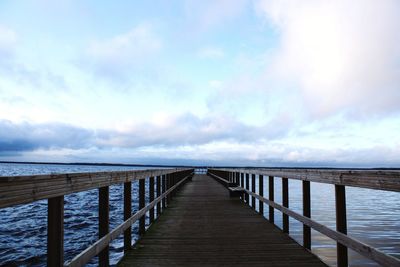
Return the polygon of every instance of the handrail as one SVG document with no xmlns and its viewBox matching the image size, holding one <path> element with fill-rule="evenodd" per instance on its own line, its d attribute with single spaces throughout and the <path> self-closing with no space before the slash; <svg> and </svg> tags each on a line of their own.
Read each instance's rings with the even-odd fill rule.
<svg viewBox="0 0 400 267">
<path fill-rule="evenodd" d="M 311 233 L 310 228 L 312 228 L 337 242 L 337 258 L 339 267 L 343 267 L 348 265 L 348 261 L 347 248 L 350 248 L 364 256 L 384 266 L 400 266 L 400 260 L 347 235 L 346 203 L 345 192 L 345 186 L 353 186 L 373 189 L 400 192 L 400 171 L 396 170 L 339 170 L 317 169 L 278 169 L 274 168 L 268 169 L 232 168 L 221 168 L 219 169 L 209 169 L 208 174 L 217 179 L 223 179 L 227 177 L 229 182 L 233 182 L 240 185 L 246 194 L 241 199 L 255 209 L 255 199 L 260 200 L 260 214 L 264 216 L 263 211 L 261 209 L 263 203 L 269 204 L 269 221 L 274 224 L 274 209 L 281 211 L 283 218 L 283 232 L 289 233 L 289 229 L 288 216 L 289 216 L 303 223 L 303 246 L 307 249 L 311 250 Z M 310 218 L 310 181 L 335 185 L 336 215 L 336 231 L 315 221 Z M 289 209 L 288 186 L 288 179 L 295 179 L 303 181 L 303 215 Z M 274 177 L 281 177 L 282 181 L 282 206 L 274 201 Z M 269 177 L 269 199 L 263 197 L 263 184 L 264 176 Z M 255 183 L 256 175 L 259 175 L 259 194 L 255 194 Z M 252 187 L 250 191 L 250 176 L 252 181 Z M 249 196 L 252 196 L 252 202 L 249 201 Z M 361 177 L 366 177 L 365 181 Z M 378 180 L 375 183 L 373 179 Z"/>
<path fill-rule="evenodd" d="M 72 266 L 80 266 L 90 260 L 89 256 L 99 255 L 99 266 L 109 266 L 109 253 L 108 246 L 110 242 L 123 232 L 124 236 L 124 250 L 129 250 L 132 244 L 131 235 L 131 226 L 133 222 L 139 219 L 139 235 L 145 234 L 145 221 L 144 214 L 150 211 L 150 222 L 154 222 L 155 214 L 155 205 L 157 205 L 157 217 L 169 204 L 175 190 L 194 173 L 194 169 L 183 168 L 185 169 L 161 169 L 83 173 L 53 174 L 48 175 L 14 176 L 0 177 L 0 208 L 29 203 L 41 199 L 48 199 L 47 256 L 47 266 L 64 266 L 64 195 L 98 188 L 99 214 L 99 240 L 71 261 Z M 124 184 L 124 223 L 109 233 L 109 185 Z M 135 179 L 139 181 L 139 212 L 133 215 L 131 214 L 132 206 L 132 183 Z M 151 203 L 145 206 L 145 179 L 149 179 L 149 198 Z M 156 191 L 154 189 L 156 179 Z M 156 192 L 157 198 L 153 198 Z"/>
<path fill-rule="evenodd" d="M 89 260 L 99 254 L 109 243 L 115 239 L 131 226 L 135 222 L 153 208 L 164 198 L 168 195 L 188 179 L 192 175 L 189 174 L 176 184 L 151 202 L 143 208 L 138 211 L 128 219 L 126 220 L 106 235 L 101 238 L 94 243 L 72 259 L 71 261 L 65 263 L 64 266 L 72 267 L 76 267 L 85 265 Z"/>
<path fill-rule="evenodd" d="M 363 170 L 359 169 L 310 169 L 278 168 L 218 168 L 210 170 L 215 170 L 229 172 L 247 173 L 251 174 L 267 176 L 282 177 L 299 180 L 331 184 L 383 190 L 400 192 L 400 170 L 386 169 L 367 169 Z"/>
<path fill-rule="evenodd" d="M 179 171 L 189 170 L 187 169 L 152 169 L 150 170 L 116 171 L 104 172 L 54 174 L 44 175 L 16 176 L 0 176 L 0 208 L 8 207 L 21 204 L 26 204 L 38 200 L 52 198 L 82 191 L 99 188 L 107 186 L 129 182 L 135 180 L 145 179 L 147 177 L 153 177 L 170 174 Z"/>
</svg>

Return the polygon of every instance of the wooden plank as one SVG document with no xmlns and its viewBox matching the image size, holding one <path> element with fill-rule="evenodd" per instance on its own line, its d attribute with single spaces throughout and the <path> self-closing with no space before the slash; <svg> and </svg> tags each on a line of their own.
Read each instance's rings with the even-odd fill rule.
<svg viewBox="0 0 400 267">
<path fill-rule="evenodd" d="M 309 218 L 299 214 L 277 203 L 255 194 L 248 190 L 246 190 L 248 194 L 251 194 L 258 199 L 278 210 L 299 221 L 317 231 L 338 242 L 343 245 L 376 262 L 384 266 L 400 266 L 400 260 L 396 258 L 384 253 L 379 250 L 368 245 L 358 240 L 348 236 L 347 235 L 334 230 Z"/>
<path fill-rule="evenodd" d="M 154 199 L 154 177 L 150 177 L 149 180 L 149 202 L 152 202 Z M 155 214 L 155 210 L 153 207 L 149 212 L 149 220 L 150 224 L 154 222 Z"/>
<path fill-rule="evenodd" d="M 346 207 L 346 203 L 345 186 L 339 185 L 335 185 L 335 196 L 336 218 L 336 229 L 337 231 L 347 235 L 347 224 Z M 338 242 L 337 245 L 337 267 L 348 267 L 348 254 L 347 247 L 342 244 Z"/>
<path fill-rule="evenodd" d="M 302 188 L 303 192 L 302 196 L 303 204 L 303 216 L 310 218 L 311 216 L 311 207 L 310 186 L 310 182 L 308 181 L 302 181 Z M 303 245 L 306 249 L 311 250 L 311 228 L 308 226 L 303 224 Z"/>
<path fill-rule="evenodd" d="M 112 185 L 119 184 L 135 180 L 143 179 L 147 177 L 168 174 L 178 170 L 173 169 L 157 169 L 153 170 L 142 170 L 130 171 L 81 173 L 61 174 L 26 176 L 4 176 L 0 177 L 0 208 L 21 204 L 29 203 L 35 201 L 69 194 Z M 179 171 L 191 170 L 193 169 L 179 169 Z"/>
<path fill-rule="evenodd" d="M 264 196 L 264 177 L 263 175 L 259 175 L 259 194 L 260 196 Z M 259 214 L 263 216 L 264 216 L 264 204 L 260 199 L 259 201 Z"/>
<path fill-rule="evenodd" d="M 320 260 L 260 216 L 238 199 L 231 199 L 226 193 L 227 189 L 211 177 L 195 175 L 190 183 L 185 184 L 171 203 L 170 209 L 166 210 L 157 222 L 152 225 L 144 237 L 139 240 L 134 249 L 122 259 L 118 266 L 239 266 L 266 266 L 327 267 Z"/>
<path fill-rule="evenodd" d="M 279 177 L 286 177 L 290 179 L 305 180 L 307 181 L 341 185 L 375 189 L 400 192 L 400 170 L 396 169 L 319 169 L 285 168 L 238 168 L 234 169 L 223 168 L 215 170 L 222 171 L 229 171 L 233 170 L 252 174 L 256 174 Z"/>
<path fill-rule="evenodd" d="M 252 183 L 251 181 L 251 190 L 254 194 L 255 193 L 256 181 L 256 175 L 254 174 L 252 174 L 251 179 Z M 254 210 L 255 208 L 256 199 L 253 197 L 252 196 L 251 206 Z"/>
<path fill-rule="evenodd" d="M 139 180 L 139 210 L 143 209 L 145 206 L 145 180 Z M 145 233 L 145 218 L 143 215 L 139 220 L 139 236 L 143 236 Z"/>
<path fill-rule="evenodd" d="M 132 215 L 132 183 L 130 182 L 126 182 L 128 183 L 124 183 L 124 221 L 131 217 Z M 124 235 L 124 251 L 126 254 L 126 251 L 130 250 L 132 245 L 132 231 L 131 227 L 130 227 L 125 230 Z"/>
<path fill-rule="evenodd" d="M 99 239 L 103 238 L 102 237 L 107 235 L 109 231 L 109 187 L 107 186 L 108 187 L 103 187 L 99 188 Z M 99 257 L 99 266 L 102 267 L 108 267 L 109 265 L 109 247 L 108 245 L 100 252 Z"/>
<path fill-rule="evenodd" d="M 168 190 L 163 193 L 152 202 L 142 209 L 137 212 L 128 219 L 114 229 L 106 235 L 101 238 L 89 247 L 76 256 L 70 261 L 65 263 L 64 266 L 71 267 L 78 267 L 83 266 L 102 251 L 103 249 L 107 247 L 109 243 L 115 239 L 130 227 L 134 223 L 143 216 L 152 208 L 158 203 L 160 203 L 173 189 L 186 181 L 190 176 L 186 176 L 183 180 L 172 188 Z"/>
<path fill-rule="evenodd" d="M 269 176 L 269 200 L 272 202 L 274 202 L 274 178 L 273 176 Z M 273 225 L 274 223 L 274 207 L 270 205 L 269 208 L 269 220 Z"/>
<path fill-rule="evenodd" d="M 63 195 L 58 197 L 48 199 L 48 222 L 47 245 L 47 266 L 63 266 L 64 260 L 64 199 Z"/>
<path fill-rule="evenodd" d="M 288 179 L 282 177 L 282 203 L 284 207 L 288 208 L 289 206 L 289 196 L 288 183 Z M 289 232 L 289 218 L 287 214 L 283 213 L 282 214 L 282 227 L 283 232 L 288 234 Z"/>
<path fill-rule="evenodd" d="M 159 176 L 157 176 L 156 181 L 156 197 L 159 197 L 161 194 L 161 177 Z M 158 203 L 157 204 L 157 213 L 156 211 L 157 219 L 161 214 L 161 202 L 160 202 Z"/>
</svg>

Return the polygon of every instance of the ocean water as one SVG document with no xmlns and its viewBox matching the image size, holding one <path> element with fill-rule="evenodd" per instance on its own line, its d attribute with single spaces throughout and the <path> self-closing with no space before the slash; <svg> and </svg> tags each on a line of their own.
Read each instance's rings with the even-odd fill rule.
<svg viewBox="0 0 400 267">
<path fill-rule="evenodd" d="M 40 200 L 33 203 L 0 209 L 0 266 L 46 266 L 47 222 L 47 200 Z M 65 195 L 64 202 L 65 211 L 64 222 L 64 254 L 65 260 L 69 260 L 88 247 L 98 239 L 98 189 Z M 8 176 L 42 174 L 58 173 L 91 172 L 123 170 L 136 170 L 145 168 L 129 167 L 100 166 L 56 165 L 18 164 L 0 164 L 0 176 Z M 110 186 L 110 230 L 114 228 L 123 222 L 123 185 Z M 123 235 L 110 244 L 110 264 L 114 266 L 123 255 Z M 132 212 L 138 211 L 138 184 L 135 180 L 132 184 Z M 132 226 L 132 240 L 138 240 L 138 222 Z M 87 266 L 97 266 L 97 257 L 90 262 Z M 148 192 L 148 186 L 146 182 L 146 192 Z M 148 216 L 145 222 L 148 226 Z"/>
<path fill-rule="evenodd" d="M 347 202 L 348 234 L 357 239 L 396 257 L 400 257 L 400 193 L 375 190 L 346 187 Z M 0 209 L 0 266 L 46 266 L 47 220 L 47 199 L 29 204 Z M 65 195 L 64 240 L 65 260 L 71 259 L 97 240 L 98 220 L 98 189 Z M 0 164 L 0 176 L 54 173 L 88 172 L 118 170 L 131 170 L 139 168 L 125 167 L 57 165 Z M 316 221 L 335 229 L 334 185 L 311 183 L 312 218 Z M 325 262 L 332 266 L 336 265 L 336 242 L 312 230 L 312 250 Z M 114 228 L 123 221 L 123 185 L 110 186 L 110 229 Z M 301 181 L 289 180 L 289 207 L 295 211 L 302 213 L 302 198 Z M 121 236 L 110 244 L 110 257 L 111 265 L 115 265 L 123 254 L 123 237 Z M 379 265 L 349 250 L 350 266 L 379 266 Z M 290 218 L 290 234 L 297 242 L 302 243 L 302 224 Z M 137 194 L 139 185 L 133 181 L 132 194 L 132 206 L 133 212 L 138 209 Z M 281 204 L 281 178 L 275 178 L 275 201 Z M 275 210 L 275 222 L 278 227 L 282 228 L 282 214 Z M 132 236 L 133 240 L 137 240 L 138 223 L 133 225 Z M 268 198 L 267 178 L 264 180 L 264 195 Z M 88 266 L 96 266 L 97 257 L 90 262 Z M 268 217 L 268 207 L 264 206 L 265 216 Z M 148 183 L 145 189 L 148 193 Z M 258 178 L 256 184 L 258 189 Z"/>
</svg>

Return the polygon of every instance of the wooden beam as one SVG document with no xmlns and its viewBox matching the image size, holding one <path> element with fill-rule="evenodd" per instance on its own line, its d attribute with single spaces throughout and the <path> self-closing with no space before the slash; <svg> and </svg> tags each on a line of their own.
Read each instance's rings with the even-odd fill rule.
<svg viewBox="0 0 400 267">
<path fill-rule="evenodd" d="M 310 182 L 308 181 L 302 181 L 302 186 L 303 192 L 302 196 L 303 202 L 303 216 L 310 218 L 311 216 L 311 207 L 310 186 Z M 308 226 L 303 224 L 303 245 L 306 249 L 311 250 L 311 228 Z"/>
<path fill-rule="evenodd" d="M 149 182 L 149 202 L 152 202 L 154 199 L 154 177 L 150 177 Z M 153 207 L 149 212 L 149 220 L 150 224 L 154 222 L 155 214 L 155 210 Z"/>
<path fill-rule="evenodd" d="M 335 196 L 336 218 L 336 230 L 344 234 L 347 234 L 347 226 L 346 209 L 346 205 L 345 186 L 339 185 L 335 185 Z M 337 245 L 337 267 L 348 267 L 348 254 L 347 247 L 342 244 L 338 242 Z"/>
<path fill-rule="evenodd" d="M 132 183 L 130 182 L 126 182 L 128 183 L 124 183 L 124 220 L 126 220 L 132 216 Z M 132 242 L 132 237 L 131 239 L 132 232 L 131 227 L 130 227 L 125 230 L 124 235 L 124 252 L 131 250 Z"/>
<path fill-rule="evenodd" d="M 158 198 L 161 194 L 161 177 L 159 176 L 157 176 L 156 181 L 156 195 Z M 161 202 L 158 202 L 157 205 L 157 214 L 156 212 L 157 218 L 161 215 Z"/>
<path fill-rule="evenodd" d="M 269 200 L 272 202 L 274 202 L 274 178 L 273 176 L 269 176 Z M 274 208 L 273 206 L 269 206 L 269 221 L 274 224 Z"/>
<path fill-rule="evenodd" d="M 145 180 L 139 180 L 139 210 L 143 209 L 145 206 Z M 140 236 L 144 235 L 145 231 L 145 216 L 142 216 L 139 220 L 139 236 Z"/>
<path fill-rule="evenodd" d="M 47 245 L 47 266 L 63 266 L 64 260 L 64 199 L 63 195 L 58 197 L 48 199 L 48 222 Z"/>
<path fill-rule="evenodd" d="M 259 175 L 259 194 L 260 196 L 264 196 L 264 179 L 263 175 Z M 259 214 L 263 216 L 264 216 L 264 204 L 260 199 L 259 201 Z"/>
<path fill-rule="evenodd" d="M 289 206 L 289 196 L 288 183 L 288 179 L 283 177 L 282 178 L 282 203 L 284 207 L 288 208 Z M 287 214 L 283 213 L 282 212 L 283 218 L 282 217 L 283 225 L 283 229 L 282 229 L 284 233 L 289 233 L 289 218 Z"/>
<path fill-rule="evenodd" d="M 245 174 L 246 178 L 246 182 L 245 180 L 246 185 L 245 185 L 246 187 L 244 188 L 248 190 L 250 189 L 249 182 L 249 173 L 247 173 Z M 245 196 L 246 203 L 249 204 L 249 196 L 247 193 Z"/>
<path fill-rule="evenodd" d="M 99 239 L 108 234 L 109 230 L 109 187 L 107 186 L 108 187 L 103 187 L 99 188 Z M 102 267 L 108 267 L 109 265 L 109 246 L 107 246 L 100 252 L 99 257 L 99 266 Z"/>
<path fill-rule="evenodd" d="M 254 174 L 252 174 L 251 181 L 252 181 L 251 184 L 251 190 L 254 194 L 255 193 L 256 181 L 256 175 Z M 253 209 L 257 208 L 255 207 L 256 201 L 254 200 L 256 200 L 253 196 L 252 198 L 251 205 Z"/>
</svg>

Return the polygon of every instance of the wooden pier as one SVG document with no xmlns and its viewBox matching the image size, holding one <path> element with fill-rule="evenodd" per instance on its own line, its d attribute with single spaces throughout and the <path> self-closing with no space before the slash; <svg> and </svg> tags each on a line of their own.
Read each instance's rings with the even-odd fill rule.
<svg viewBox="0 0 400 267">
<path fill-rule="evenodd" d="M 195 175 L 174 198 L 167 210 L 162 215 L 150 228 L 133 249 L 127 253 L 118 265 L 122 267 L 133 266 L 294 266 L 303 267 L 326 266 L 317 257 L 294 241 L 280 230 L 268 222 L 250 207 L 246 205 L 238 198 L 230 198 L 228 189 L 209 176 L 203 175 Z"/>
<path fill-rule="evenodd" d="M 44 199 L 48 199 L 47 226 L 47 266 L 83 266 L 98 255 L 99 266 L 109 266 L 109 244 L 119 236 L 124 235 L 124 256 L 119 266 L 288 266 L 326 266 L 311 251 L 311 228 L 337 242 L 337 267 L 348 267 L 348 248 L 383 266 L 400 267 L 400 260 L 354 238 L 347 235 L 346 190 L 348 186 L 400 192 L 400 169 L 332 169 L 258 168 L 204 168 L 200 170 L 191 168 L 172 168 L 141 170 L 0 177 L 0 208 L 11 207 Z M 72 193 L 85 191 L 98 188 L 98 240 L 80 252 L 72 260 L 64 261 L 64 196 Z M 335 187 L 335 204 L 336 230 L 312 220 L 310 183 L 314 182 L 330 184 Z M 124 200 L 123 205 L 124 222 L 113 229 L 109 229 L 109 185 L 123 185 Z M 300 213 L 289 209 L 289 180 L 302 180 L 303 211 Z M 303 224 L 303 247 L 296 243 L 289 236 L 289 216 Z M 282 181 L 282 204 L 275 202 L 274 180 Z M 132 224 L 139 221 L 139 240 L 132 248 Z M 282 212 L 282 230 L 275 227 L 274 210 Z M 135 180 L 138 185 L 137 199 L 132 200 L 132 184 Z M 139 211 L 132 213 L 132 201 L 139 204 Z M 146 231 L 145 222 L 145 215 L 148 215 L 150 226 Z M 268 217 L 264 218 L 264 205 L 268 210 Z M 264 193 L 264 183 L 269 191 Z M 260 208 L 256 213 L 256 202 Z M 199 175 L 194 173 L 208 173 Z"/>
</svg>

